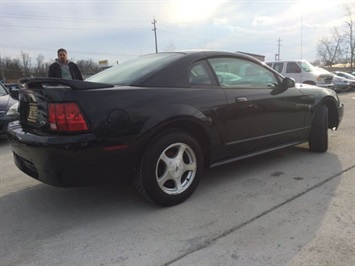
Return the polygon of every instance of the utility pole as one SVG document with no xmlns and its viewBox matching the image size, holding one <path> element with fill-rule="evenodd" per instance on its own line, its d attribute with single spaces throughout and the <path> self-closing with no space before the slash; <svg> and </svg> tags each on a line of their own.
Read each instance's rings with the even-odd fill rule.
<svg viewBox="0 0 355 266">
<path fill-rule="evenodd" d="M 300 58 L 302 61 L 303 57 L 303 16 L 301 16 L 301 37 L 300 52 Z"/>
<path fill-rule="evenodd" d="M 156 24 L 157 22 L 155 18 L 154 18 L 152 23 L 154 26 L 152 30 L 153 32 L 154 30 L 155 40 L 155 47 L 156 53 L 158 53 L 157 38 L 157 34 L 156 30 L 157 32 Z"/>
<path fill-rule="evenodd" d="M 279 61 L 280 59 L 280 52 L 281 40 L 279 37 L 278 42 L 278 46 L 277 44 L 278 48 L 278 52 L 279 53 L 275 54 L 275 61 Z"/>
</svg>

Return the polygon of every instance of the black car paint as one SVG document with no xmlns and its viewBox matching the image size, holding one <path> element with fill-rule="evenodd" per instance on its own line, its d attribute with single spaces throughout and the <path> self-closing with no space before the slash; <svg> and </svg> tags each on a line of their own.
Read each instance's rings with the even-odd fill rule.
<svg viewBox="0 0 355 266">
<path fill-rule="evenodd" d="M 237 57 L 254 62 L 274 73 L 280 80 L 284 79 L 278 73 L 251 57 L 228 53 L 203 52 L 199 53 L 188 53 L 175 63 L 167 66 L 138 80 L 131 86 L 115 86 L 82 81 L 67 81 L 52 79 L 41 79 L 27 80 L 26 89 L 20 93 L 20 122 L 13 123 L 9 129 L 8 134 L 16 165 L 27 174 L 46 183 L 58 186 L 75 186 L 106 177 L 115 179 L 119 176 L 130 176 L 134 174 L 141 155 L 152 137 L 163 130 L 169 128 L 183 129 L 198 140 L 205 156 L 205 167 L 213 166 L 283 147 L 307 141 L 314 112 L 322 101 L 329 106 L 333 117 L 331 125 L 336 128 L 342 117 L 343 108 L 338 104 L 333 93 L 329 90 L 303 85 L 303 88 L 265 88 L 256 90 L 240 89 L 220 89 L 218 78 L 214 75 L 214 84 L 208 87 L 188 85 L 187 72 L 192 63 L 203 60 L 210 56 L 224 56 Z M 69 135 L 47 132 L 46 102 L 71 102 L 78 102 L 89 124 L 90 132 Z M 26 109 L 27 102 L 37 102 L 39 122 L 34 124 L 26 123 L 26 110 L 21 112 L 21 108 Z M 42 89 L 42 84 L 47 82 L 57 82 L 67 86 L 48 89 Z"/>
</svg>

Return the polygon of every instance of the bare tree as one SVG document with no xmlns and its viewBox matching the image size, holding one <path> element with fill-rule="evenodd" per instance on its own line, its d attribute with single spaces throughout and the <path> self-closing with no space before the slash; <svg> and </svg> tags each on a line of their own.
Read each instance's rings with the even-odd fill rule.
<svg viewBox="0 0 355 266">
<path fill-rule="evenodd" d="M 4 57 L 6 58 L 0 58 L 1 72 L 1 79 L 3 82 L 14 81 L 20 78 L 23 74 L 23 69 L 22 67 L 19 59 L 12 59 L 8 57 Z"/>
<path fill-rule="evenodd" d="M 33 75 L 37 77 L 45 77 L 48 70 L 47 65 L 49 64 L 44 63 L 44 56 L 41 54 L 39 54 L 36 59 L 36 65 L 33 69 Z"/>
<path fill-rule="evenodd" d="M 330 37 L 324 37 L 320 40 L 318 44 L 317 51 L 319 58 L 323 63 L 324 65 L 329 66 L 336 63 L 340 61 L 342 57 L 342 46 L 345 36 L 341 34 L 337 28 L 333 28 L 332 33 Z"/>
<path fill-rule="evenodd" d="M 23 71 L 25 76 L 30 76 L 31 60 L 30 56 L 28 56 L 30 55 L 22 51 L 20 53 L 22 61 Z"/>
<path fill-rule="evenodd" d="M 354 6 L 348 3 L 344 3 L 343 6 L 346 16 L 345 23 L 347 28 L 346 37 L 347 41 L 349 45 L 348 47 L 350 51 L 350 66 L 352 70 L 355 63 L 355 10 Z"/>
<path fill-rule="evenodd" d="M 39 54 L 36 59 L 36 67 L 32 68 L 32 72 L 34 76 L 39 77 L 46 77 L 50 66 L 52 64 L 49 62 L 44 62 L 44 56 L 41 54 Z"/>
<path fill-rule="evenodd" d="M 20 78 L 33 76 L 38 77 L 46 77 L 51 63 L 45 62 L 43 54 L 39 54 L 36 58 L 36 65 L 31 67 L 31 59 L 28 54 L 21 51 L 21 59 L 12 59 L 8 57 L 0 58 L 0 80 L 7 83 L 10 79 L 12 83 Z M 80 60 L 76 62 L 84 77 L 86 77 L 95 74 L 101 71 L 99 64 L 94 62 L 91 58 L 87 60 Z"/>
<path fill-rule="evenodd" d="M 176 48 L 173 42 L 170 41 L 166 46 L 165 44 L 164 51 L 167 52 L 172 52 L 176 50 Z"/>
<path fill-rule="evenodd" d="M 92 59 L 87 59 L 89 60 L 78 60 L 76 63 L 79 68 L 81 71 L 84 77 L 86 76 L 90 76 L 99 72 L 100 70 L 99 64 L 94 62 Z"/>
</svg>

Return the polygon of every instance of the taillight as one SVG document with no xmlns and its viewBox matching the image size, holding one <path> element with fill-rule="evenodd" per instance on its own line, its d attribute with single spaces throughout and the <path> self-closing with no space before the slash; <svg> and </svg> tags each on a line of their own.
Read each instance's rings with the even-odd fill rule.
<svg viewBox="0 0 355 266">
<path fill-rule="evenodd" d="M 80 109 L 77 103 L 72 102 L 68 103 L 48 103 L 48 117 L 50 128 L 51 130 L 56 131 L 68 132 L 87 131 L 88 129 L 86 122 Z"/>
</svg>

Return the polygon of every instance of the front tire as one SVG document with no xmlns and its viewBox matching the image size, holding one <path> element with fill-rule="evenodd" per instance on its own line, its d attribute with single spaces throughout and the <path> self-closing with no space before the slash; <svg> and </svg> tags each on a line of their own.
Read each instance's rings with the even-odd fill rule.
<svg viewBox="0 0 355 266">
<path fill-rule="evenodd" d="M 171 130 L 163 133 L 153 139 L 148 146 L 142 157 L 137 173 L 134 184 L 137 190 L 140 194 L 144 198 L 163 206 L 172 206 L 180 203 L 189 198 L 196 188 L 199 182 L 201 173 L 203 169 L 203 156 L 198 142 L 192 137 L 184 132 Z"/>
<path fill-rule="evenodd" d="M 328 109 L 326 105 L 322 104 L 316 112 L 311 128 L 311 130 L 309 138 L 309 146 L 311 151 L 316 152 L 326 152 L 328 148 Z"/>
</svg>

